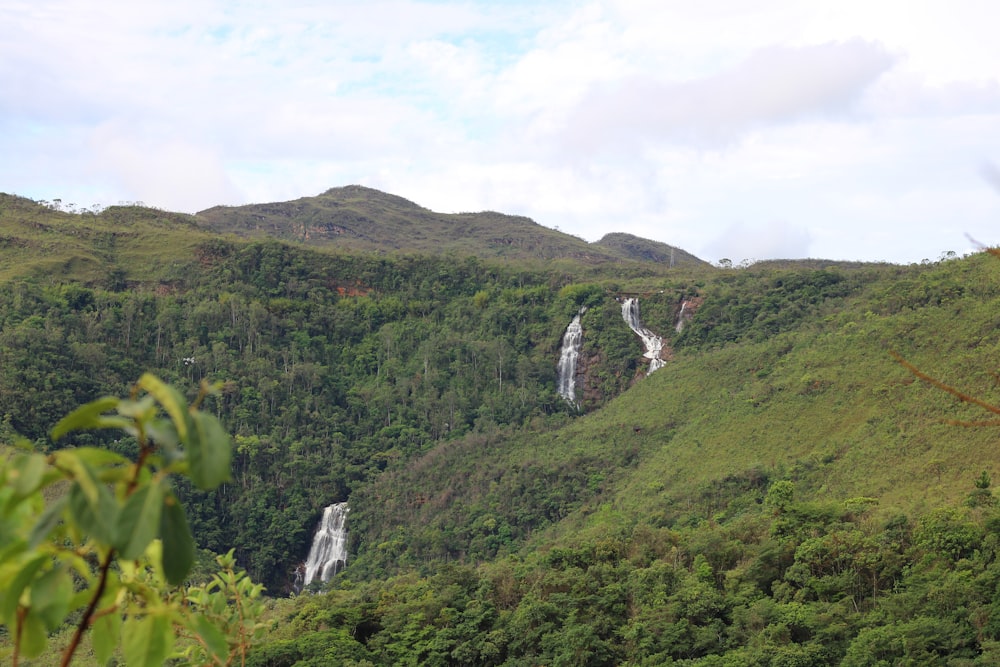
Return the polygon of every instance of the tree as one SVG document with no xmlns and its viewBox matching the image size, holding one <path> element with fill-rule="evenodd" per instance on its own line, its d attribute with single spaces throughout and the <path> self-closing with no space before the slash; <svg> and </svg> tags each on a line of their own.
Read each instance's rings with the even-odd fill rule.
<svg viewBox="0 0 1000 667">
<path fill-rule="evenodd" d="M 139 448 L 134 460 L 106 449 L 67 446 L 47 454 L 36 450 L 25 440 L 14 443 L 17 451 L 0 466 L 0 624 L 6 626 L 14 644 L 13 665 L 22 657 L 32 658 L 45 651 L 49 634 L 74 618 L 75 630 L 62 652 L 62 665 L 70 664 L 85 632 L 90 631 L 94 653 L 103 665 L 119 647 L 128 665 L 157 666 L 174 656 L 195 664 L 221 665 L 245 658 L 248 646 L 260 630 L 256 625 L 261 587 L 236 570 L 232 554 L 218 558 L 222 571 L 201 587 L 182 588 L 195 560 L 195 547 L 184 512 L 171 486 L 171 477 L 188 477 L 199 489 L 212 489 L 230 478 L 231 441 L 216 417 L 199 409 L 203 400 L 221 387 L 204 383 L 190 406 L 178 390 L 147 373 L 135 385 L 129 399 L 105 397 L 82 406 L 65 416 L 50 432 L 54 442 L 80 430 L 116 429 L 133 439 Z M 176 653 L 174 649 L 177 637 L 188 638 L 185 650 Z"/>
</svg>

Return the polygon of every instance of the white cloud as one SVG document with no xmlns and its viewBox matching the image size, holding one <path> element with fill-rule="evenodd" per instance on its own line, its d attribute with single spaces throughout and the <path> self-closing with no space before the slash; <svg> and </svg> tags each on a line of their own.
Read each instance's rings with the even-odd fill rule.
<svg viewBox="0 0 1000 667">
<path fill-rule="evenodd" d="M 986 160 L 980 165 L 980 174 L 984 181 L 988 184 L 1000 195 L 1000 169 L 993 162 Z"/>
<path fill-rule="evenodd" d="M 1000 113 L 1000 80 L 961 80 L 937 84 L 929 83 L 926 78 L 903 69 L 889 74 L 873 84 L 863 103 L 863 109 L 875 117 L 891 118 L 895 117 L 926 116 L 948 117 Z"/>
<path fill-rule="evenodd" d="M 244 196 L 233 184 L 217 152 L 203 144 L 192 144 L 179 137 L 152 140 L 147 137 L 130 137 L 125 129 L 111 125 L 97 129 L 93 137 L 93 170 L 119 182 L 128 199 L 142 201 L 148 205 L 192 212 L 230 201 L 242 201 Z"/>
<path fill-rule="evenodd" d="M 707 245 L 710 260 L 729 259 L 736 264 L 745 260 L 754 261 L 765 259 L 781 259 L 810 257 L 811 234 L 807 230 L 799 226 L 794 226 L 784 221 L 772 221 L 767 223 L 750 225 L 743 223 L 734 223 L 727 227 L 722 234 Z"/>
<path fill-rule="evenodd" d="M 11 0 L 0 8 L 0 189 L 37 197 L 139 199 L 168 208 L 192 211 L 212 204 L 296 198 L 348 183 L 371 184 L 439 210 L 498 210 L 526 215 L 593 241 L 609 231 L 627 231 L 711 255 L 722 237 L 745 234 L 759 256 L 805 252 L 823 257 L 914 260 L 960 246 L 966 232 L 993 243 L 1000 202 L 979 177 L 996 186 L 1000 112 L 1000 42 L 992 35 L 1000 7 L 978 0 L 804 3 L 787 0 L 679 2 L 610 0 L 497 3 L 461 1 L 388 0 L 360 3 L 295 0 L 279 5 L 236 0 L 137 3 L 124 0 Z"/>
<path fill-rule="evenodd" d="M 869 85 L 891 66 L 892 58 L 878 45 L 856 41 L 840 44 L 828 44 L 793 49 L 773 47 L 756 52 L 732 69 L 695 81 L 677 82 L 661 81 L 648 77 L 637 77 L 598 87 L 583 98 L 568 118 L 564 143 L 571 146 L 587 145 L 601 147 L 640 144 L 653 140 L 708 146 L 725 145 L 757 126 L 790 122 L 816 115 L 838 115 L 846 113 Z"/>
</svg>

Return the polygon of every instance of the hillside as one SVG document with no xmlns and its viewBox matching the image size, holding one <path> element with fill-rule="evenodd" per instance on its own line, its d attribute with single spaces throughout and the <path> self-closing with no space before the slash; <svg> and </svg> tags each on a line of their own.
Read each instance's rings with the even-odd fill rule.
<svg viewBox="0 0 1000 667">
<path fill-rule="evenodd" d="M 592 245 L 602 248 L 618 255 L 625 259 L 640 261 L 647 261 L 665 264 L 671 267 L 693 267 L 706 264 L 705 262 L 681 249 L 659 242 L 641 238 L 630 234 L 622 233 L 609 233 Z"/>
<path fill-rule="evenodd" d="M 346 186 L 294 201 L 208 209 L 193 216 L 135 205 L 119 205 L 100 210 L 62 210 L 58 205 L 0 193 L 0 280 L 26 276 L 60 277 L 87 282 L 118 280 L 149 283 L 182 281 L 190 272 L 192 265 L 203 260 L 194 249 L 210 237 L 233 236 L 259 240 L 274 239 L 340 252 L 444 255 L 520 261 L 560 260 L 575 263 L 577 272 L 587 265 L 597 270 L 608 264 L 644 265 L 649 268 L 710 268 L 709 264 L 680 249 L 624 234 L 610 234 L 594 244 L 538 224 L 530 219 L 493 212 L 439 214 L 399 197 L 361 186 Z"/>
<path fill-rule="evenodd" d="M 22 197 L 0 193 L 0 282 L 29 277 L 48 279 L 63 277 L 88 283 L 165 282 L 182 280 L 196 261 L 194 248 L 210 236 L 199 230 L 190 216 L 137 206 L 111 206 L 98 214 L 91 212 L 71 213 L 58 210 Z"/>
<path fill-rule="evenodd" d="M 492 212 L 447 214 L 433 212 L 405 199 L 369 188 L 354 185 L 331 189 L 316 197 L 306 197 L 287 202 L 230 207 L 214 207 L 198 213 L 195 218 L 206 229 L 254 238 L 264 236 L 354 251 L 396 251 L 441 254 L 474 255 L 484 258 L 524 259 L 570 259 L 587 263 L 603 263 L 625 260 L 670 264 L 669 246 L 633 237 L 631 245 L 604 239 L 594 244 L 543 226 L 527 218 Z M 707 263 L 679 250 L 675 259 L 676 264 L 703 265 Z"/>
<path fill-rule="evenodd" d="M 570 523 L 558 533 L 580 529 L 599 507 L 612 507 L 627 524 L 652 520 L 661 525 L 725 516 L 727 499 L 705 500 L 701 497 L 722 481 L 794 479 L 804 498 L 878 497 L 884 512 L 919 512 L 962 499 L 981 470 L 998 471 L 1000 447 L 992 430 L 948 427 L 943 420 L 986 418 L 981 410 L 954 405 L 955 400 L 915 379 L 886 353 L 893 348 L 923 369 L 990 397 L 996 393 L 986 368 L 1000 353 L 1000 341 L 990 333 L 1000 301 L 1000 267 L 995 259 L 983 255 L 930 268 L 874 267 L 867 275 L 826 271 L 738 273 L 701 289 L 704 300 L 691 324 L 673 339 L 674 360 L 601 409 L 554 431 L 498 435 L 504 445 L 461 441 L 438 444 L 429 454 L 381 477 L 371 491 L 380 502 L 357 501 L 357 517 L 371 527 L 374 543 L 396 534 L 401 553 L 389 551 L 381 567 L 396 559 L 417 563 L 445 557 L 492 557 L 493 551 L 470 552 L 461 531 L 486 519 L 509 524 L 513 533 L 527 539 L 539 528 Z M 584 340 L 615 320 L 615 303 L 591 310 L 583 317 Z M 670 329 L 671 315 L 658 322 L 651 302 L 646 325 L 661 331 Z M 455 535 L 453 542 L 413 535 L 424 528 L 437 535 Z M 414 504 L 410 489 L 424 500 Z"/>
<path fill-rule="evenodd" d="M 674 360 L 601 409 L 562 426 L 486 433 L 436 445 L 428 454 L 390 470 L 352 497 L 357 553 L 350 580 L 319 602 L 290 605 L 282 618 L 291 625 L 269 655 L 316 655 L 298 636 L 323 637 L 309 614 L 345 615 L 352 604 L 365 610 L 339 626 L 364 638 L 327 644 L 383 664 L 414 654 L 446 664 L 803 664 L 995 664 L 1000 636 L 994 586 L 1000 573 L 996 539 L 1000 518 L 990 485 L 1000 459 L 996 427 L 958 427 L 948 421 L 989 422 L 989 414 L 918 380 L 885 352 L 894 348 L 922 369 L 996 404 L 998 396 L 991 361 L 1000 351 L 994 325 L 1000 292 L 998 260 L 984 255 L 930 267 L 872 267 L 862 273 L 745 271 L 703 287 L 704 302 L 688 328 L 674 339 Z M 598 313 L 583 318 L 585 337 L 604 318 Z M 399 570 L 424 573 L 374 583 Z M 406 628 L 421 627 L 420 641 L 406 635 Z M 465 570 L 450 563 L 478 564 Z"/>
<path fill-rule="evenodd" d="M 804 260 L 724 270 L 664 260 L 671 248 L 619 234 L 600 242 L 626 255 L 595 263 L 595 255 L 549 263 L 461 254 L 371 252 L 276 241 L 277 226 L 252 239 L 208 230 L 204 219 L 137 207 L 115 207 L 99 214 L 72 214 L 8 195 L 0 200 L 0 442 L 16 430 L 47 449 L 47 428 L 71 407 L 105 394 L 122 395 L 145 369 L 181 386 L 224 379 L 223 392 L 204 403 L 234 436 L 233 482 L 211 492 L 177 488 L 200 548 L 234 550 L 240 563 L 277 598 L 287 593 L 325 505 L 348 501 L 351 548 L 347 567 L 325 594 L 273 602 L 273 635 L 250 664 L 642 664 L 866 664 L 864 655 L 900 661 L 990 664 L 1000 646 L 1000 609 L 992 601 L 1000 575 L 1000 520 L 990 488 L 1000 454 L 993 429 L 954 426 L 946 420 L 981 421 L 982 411 L 914 378 L 886 352 L 892 349 L 935 376 L 995 403 L 996 313 L 1000 307 L 1000 262 L 988 255 L 909 267 Z M 359 191 L 372 222 L 401 235 L 424 209 L 396 197 Z M 563 334 L 576 314 L 582 327 L 576 408 L 556 392 Z M 663 367 L 651 375 L 639 338 L 622 319 L 625 299 L 638 299 L 643 325 L 664 339 Z M 83 432 L 68 442 L 130 452 L 136 443 Z M 517 228 L 562 243 L 523 219 Z"/>
</svg>

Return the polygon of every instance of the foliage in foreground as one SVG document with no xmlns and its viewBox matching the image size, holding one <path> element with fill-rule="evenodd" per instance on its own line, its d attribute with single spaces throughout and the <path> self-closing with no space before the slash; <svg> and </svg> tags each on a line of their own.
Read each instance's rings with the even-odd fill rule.
<svg viewBox="0 0 1000 667">
<path fill-rule="evenodd" d="M 261 633 L 254 620 L 260 612 L 260 587 L 236 569 L 232 553 L 217 559 L 222 570 L 202 586 L 182 587 L 195 562 L 195 546 L 184 511 L 172 488 L 172 478 L 187 477 L 200 489 L 214 489 L 230 477 L 231 441 L 216 417 L 198 409 L 204 398 L 217 388 L 205 384 L 190 407 L 178 391 L 149 373 L 139 379 L 129 399 L 106 397 L 84 405 L 63 418 L 51 431 L 53 442 L 77 430 L 116 429 L 136 439 L 139 451 L 134 460 L 104 449 L 67 446 L 48 455 L 34 450 L 25 440 L 0 469 L 0 623 L 10 638 L 13 663 L 40 655 L 46 649 L 49 634 L 69 625 L 75 628 L 62 652 L 62 666 L 71 663 L 88 631 L 96 661 L 105 665 L 118 649 L 128 665 L 159 666 L 172 657 L 181 657 L 189 664 L 222 665 L 244 657 L 251 642 Z M 190 639 L 182 650 L 174 650 L 178 635 Z"/>
</svg>

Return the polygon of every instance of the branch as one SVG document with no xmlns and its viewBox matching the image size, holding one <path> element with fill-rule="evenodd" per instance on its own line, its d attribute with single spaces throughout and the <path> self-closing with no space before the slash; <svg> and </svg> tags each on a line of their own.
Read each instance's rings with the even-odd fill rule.
<svg viewBox="0 0 1000 667">
<path fill-rule="evenodd" d="M 19 661 L 20 650 L 24 624 L 27 613 L 27 608 L 18 606 L 15 632 L 14 655 L 13 653 L 12 667 L 18 667 Z"/>
<path fill-rule="evenodd" d="M 114 547 L 110 546 L 104 560 L 101 564 L 99 579 L 95 592 L 74 632 L 73 636 L 63 655 L 60 667 L 68 667 L 84 633 L 89 627 L 95 617 L 95 611 L 106 586 L 108 575 L 115 553 Z M 139 431 L 140 453 L 126 488 L 126 496 L 131 495 L 137 486 L 141 469 L 151 449 L 141 423 L 138 423 Z"/>
<path fill-rule="evenodd" d="M 951 425 L 967 427 L 993 427 L 1000 426 L 1000 419 L 994 420 L 980 420 L 974 421 L 952 420 L 945 420 L 945 423 Z"/>
<path fill-rule="evenodd" d="M 1000 407 L 987 402 L 964 392 L 952 386 L 938 380 L 921 371 L 895 351 L 890 350 L 889 353 L 896 361 L 918 378 L 945 392 L 954 396 L 961 401 L 976 405 L 994 414 L 1000 415 Z M 985 425 L 985 423 L 970 422 L 969 425 Z"/>
<path fill-rule="evenodd" d="M 76 629 L 72 638 L 63 655 L 60 667 L 68 667 L 85 631 L 89 626 L 98 604 L 106 586 L 108 574 L 114 555 L 114 548 L 110 548 L 101 566 L 99 580 L 95 592 Z"/>
</svg>

